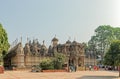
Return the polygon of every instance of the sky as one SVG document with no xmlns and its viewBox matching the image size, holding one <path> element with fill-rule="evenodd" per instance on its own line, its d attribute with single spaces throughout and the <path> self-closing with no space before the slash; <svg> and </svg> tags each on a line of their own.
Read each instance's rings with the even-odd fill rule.
<svg viewBox="0 0 120 79">
<path fill-rule="evenodd" d="M 27 42 L 27 38 L 28 36 L 29 40 L 38 39 L 41 44 L 44 39 L 47 46 L 51 44 L 51 40 L 55 37 L 59 39 L 59 43 L 64 43 L 69 39 L 70 41 L 74 41 L 74 40 L 81 43 L 84 42 L 88 42 L 93 34 L 94 36 L 94 31 L 98 26 L 103 25 L 110 25 L 116 27 L 120 27 L 120 0 L 0 0 L 0 22 L 3 26 L 8 34 L 8 39 L 10 44 L 12 44 L 13 41 L 17 39 L 18 39 L 19 41 L 22 36 L 22 41 L 23 43 Z"/>
</svg>

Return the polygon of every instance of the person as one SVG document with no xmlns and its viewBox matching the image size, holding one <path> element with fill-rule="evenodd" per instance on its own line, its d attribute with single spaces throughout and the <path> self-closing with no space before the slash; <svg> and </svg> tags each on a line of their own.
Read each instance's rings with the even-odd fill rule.
<svg viewBox="0 0 120 79">
<path fill-rule="evenodd" d="M 96 66 L 92 67 L 95 69 L 93 70 L 96 70 Z"/>
<path fill-rule="evenodd" d="M 68 71 L 71 72 L 71 66 L 69 66 Z"/>
<path fill-rule="evenodd" d="M 91 64 L 89 67 L 89 70 L 91 70 L 92 66 L 91 68 Z"/>
<path fill-rule="evenodd" d="M 75 73 L 77 70 L 77 66 L 75 64 Z"/>
<path fill-rule="evenodd" d="M 85 72 L 86 70 L 86 64 L 85 66 Z"/>
<path fill-rule="evenodd" d="M 73 71 L 72 66 L 69 66 L 69 72 L 72 72 Z"/>
<path fill-rule="evenodd" d="M 115 66 L 114 70 L 116 71 L 117 70 L 117 66 Z"/>
</svg>

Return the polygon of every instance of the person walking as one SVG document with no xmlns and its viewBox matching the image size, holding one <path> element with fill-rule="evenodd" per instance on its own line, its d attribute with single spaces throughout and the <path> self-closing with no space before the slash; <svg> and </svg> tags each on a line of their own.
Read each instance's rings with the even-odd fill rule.
<svg viewBox="0 0 120 79">
<path fill-rule="evenodd" d="M 75 73 L 77 70 L 77 66 L 75 64 Z"/>
</svg>

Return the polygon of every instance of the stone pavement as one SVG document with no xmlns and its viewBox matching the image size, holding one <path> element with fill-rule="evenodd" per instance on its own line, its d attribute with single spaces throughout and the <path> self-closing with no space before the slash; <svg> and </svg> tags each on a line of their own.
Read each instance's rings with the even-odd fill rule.
<svg viewBox="0 0 120 79">
<path fill-rule="evenodd" d="M 29 71 L 5 71 L 4 74 L 0 74 L 0 79 L 116 79 L 120 79 L 120 78 L 118 78 L 118 72 L 110 71 L 84 71 L 70 72 L 43 72 L 45 73 L 39 72 L 35 73 L 34 71 L 34 73 Z"/>
</svg>

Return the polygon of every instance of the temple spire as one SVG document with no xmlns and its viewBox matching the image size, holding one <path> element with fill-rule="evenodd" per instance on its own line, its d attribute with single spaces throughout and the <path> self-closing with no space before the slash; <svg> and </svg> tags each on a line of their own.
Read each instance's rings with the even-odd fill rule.
<svg viewBox="0 0 120 79">
<path fill-rule="evenodd" d="M 27 36 L 27 44 L 29 40 L 29 39 Z"/>
<path fill-rule="evenodd" d="M 43 40 L 43 46 L 45 41 L 46 40 Z"/>
<path fill-rule="evenodd" d="M 55 37 L 56 39 L 56 35 L 55 33 Z"/>
<path fill-rule="evenodd" d="M 20 41 L 22 44 L 22 37 L 21 35 Z"/>
<path fill-rule="evenodd" d="M 71 37 L 69 36 L 68 40 L 71 40 Z"/>
<path fill-rule="evenodd" d="M 74 41 L 76 41 L 76 38 L 74 36 Z"/>
</svg>

